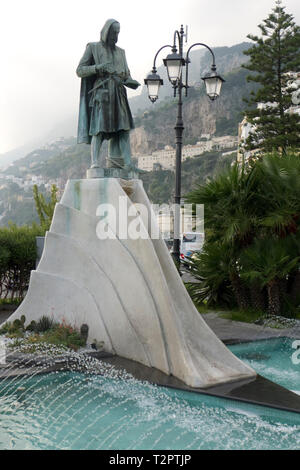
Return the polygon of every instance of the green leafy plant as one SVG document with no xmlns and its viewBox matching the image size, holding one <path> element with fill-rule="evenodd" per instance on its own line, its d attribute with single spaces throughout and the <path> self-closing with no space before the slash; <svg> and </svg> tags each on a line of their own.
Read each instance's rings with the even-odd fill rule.
<svg viewBox="0 0 300 470">
<path fill-rule="evenodd" d="M 227 307 L 235 303 L 233 293 L 229 279 L 228 264 L 230 261 L 230 255 L 223 245 L 216 243 L 205 243 L 203 251 L 194 255 L 189 264 L 191 273 L 196 282 L 186 283 L 186 286 L 195 303 L 199 306 L 203 303 L 208 307 L 216 306 Z"/>
<path fill-rule="evenodd" d="M 297 254 L 296 250 L 293 250 L 293 245 L 289 239 L 281 240 L 283 239 L 273 240 L 262 239 L 256 241 L 253 245 L 242 252 L 240 259 L 242 267 L 241 272 L 241 278 L 252 282 L 256 282 L 262 287 L 267 287 L 268 295 L 268 314 L 279 315 L 281 311 L 280 290 L 280 280 L 286 279 L 287 275 L 292 271 L 299 262 L 300 257 Z"/>
<path fill-rule="evenodd" d="M 37 331 L 37 325 L 35 321 L 33 319 L 27 327 L 26 326 L 26 331 L 35 332 Z"/>
<path fill-rule="evenodd" d="M 76 351 L 78 349 L 86 344 L 86 339 L 82 337 L 78 331 L 69 325 L 64 323 L 56 325 L 45 333 L 42 338 L 42 341 L 53 344 L 58 346 L 62 345 L 67 347 Z"/>
<path fill-rule="evenodd" d="M 42 316 L 37 322 L 33 321 L 27 326 L 26 331 L 33 333 L 29 336 L 24 338 L 24 319 L 16 320 L 12 323 L 7 322 L 0 330 L 0 334 L 5 334 L 12 338 L 18 339 L 16 340 L 11 347 L 17 347 L 21 344 L 19 339 L 23 337 L 22 344 L 22 350 L 33 353 L 40 350 L 38 346 L 47 344 L 70 349 L 77 351 L 81 347 L 86 346 L 87 337 L 86 324 L 84 330 L 84 335 L 68 324 L 64 320 L 60 323 L 55 323 L 53 320 L 46 316 Z"/>
<path fill-rule="evenodd" d="M 2 301 L 18 302 L 23 298 L 28 287 L 30 274 L 31 270 L 35 268 L 36 256 L 36 236 L 41 235 L 41 228 L 36 225 L 19 227 L 10 223 L 9 227 L 0 228 L 0 296 Z"/>
<path fill-rule="evenodd" d="M 290 72 L 298 72 L 300 64 L 300 27 L 295 23 L 293 15 L 287 13 L 279 0 L 270 15 L 259 26 L 261 36 L 251 35 L 247 37 L 256 43 L 251 48 L 244 52 L 251 60 L 242 66 L 251 72 L 247 79 L 259 85 L 256 91 L 251 93 L 250 97 L 247 101 L 249 107 L 246 111 L 247 119 L 254 127 L 246 141 L 245 149 L 260 149 L 266 152 L 276 149 L 285 152 L 290 147 L 299 148 L 300 116 L 296 113 L 288 112 L 292 105 L 292 94 L 296 90 L 289 82 L 291 81 Z"/>
<path fill-rule="evenodd" d="M 12 323 L 10 322 L 6 322 L 2 327 L 0 330 L 0 335 L 6 335 L 10 337 L 21 337 L 23 336 L 25 331 L 24 324 L 23 320 L 17 319 L 15 319 Z"/>
<path fill-rule="evenodd" d="M 204 184 L 200 185 L 185 198 L 186 202 L 205 205 L 205 221 L 206 241 L 201 253 L 192 259 L 191 272 L 198 282 L 187 286 L 196 303 L 206 302 L 208 306 L 215 305 L 234 307 L 236 305 L 242 310 L 268 311 L 274 315 L 282 314 L 292 316 L 296 315 L 299 304 L 300 262 L 300 154 L 288 150 L 284 156 L 279 151 L 268 154 L 247 168 L 234 165 Z"/>
<path fill-rule="evenodd" d="M 38 320 L 35 326 L 35 331 L 39 333 L 48 331 L 49 330 L 52 328 L 54 323 L 52 319 L 44 315 Z"/>
<path fill-rule="evenodd" d="M 44 195 L 39 191 L 37 185 L 33 185 L 33 192 L 36 209 L 40 222 L 41 227 L 45 231 L 49 230 L 51 223 L 56 203 L 58 202 L 57 195 L 58 189 L 55 184 L 51 186 L 51 192 L 50 201 L 47 202 Z"/>
</svg>

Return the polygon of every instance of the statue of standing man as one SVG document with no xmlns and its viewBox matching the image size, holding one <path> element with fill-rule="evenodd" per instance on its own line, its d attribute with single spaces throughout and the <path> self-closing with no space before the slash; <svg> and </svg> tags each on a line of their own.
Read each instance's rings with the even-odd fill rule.
<svg viewBox="0 0 300 470">
<path fill-rule="evenodd" d="M 131 78 L 126 59 L 124 50 L 116 46 L 120 29 L 120 23 L 113 19 L 108 19 L 101 32 L 101 38 L 99 42 L 88 43 L 84 54 L 77 68 L 76 73 L 81 79 L 80 103 L 78 127 L 78 143 L 84 143 L 91 144 L 91 168 L 104 168 L 105 164 L 104 158 L 100 159 L 100 150 L 104 140 L 109 140 L 109 151 L 108 166 L 122 168 L 129 170 L 134 168 L 131 159 L 131 154 L 129 133 L 134 127 L 132 116 L 129 106 L 125 86 L 135 89 L 141 84 Z"/>
</svg>

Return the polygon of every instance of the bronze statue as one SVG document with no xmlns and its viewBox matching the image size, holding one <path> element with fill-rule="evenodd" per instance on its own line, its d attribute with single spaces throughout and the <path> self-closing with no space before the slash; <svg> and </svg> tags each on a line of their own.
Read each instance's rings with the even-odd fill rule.
<svg viewBox="0 0 300 470">
<path fill-rule="evenodd" d="M 124 50 L 116 46 L 120 29 L 120 23 L 113 19 L 108 19 L 101 32 L 101 37 L 99 42 L 88 43 L 84 54 L 77 68 L 76 73 L 82 80 L 81 84 L 79 118 L 78 125 L 78 143 L 86 143 L 91 144 L 91 168 L 104 168 L 106 161 L 99 161 L 101 145 L 105 139 L 109 140 L 109 166 L 130 169 L 135 168 L 132 164 L 129 134 L 130 130 L 134 128 L 133 120 L 129 106 L 125 86 L 135 89 L 141 84 L 131 78 L 126 59 Z"/>
</svg>

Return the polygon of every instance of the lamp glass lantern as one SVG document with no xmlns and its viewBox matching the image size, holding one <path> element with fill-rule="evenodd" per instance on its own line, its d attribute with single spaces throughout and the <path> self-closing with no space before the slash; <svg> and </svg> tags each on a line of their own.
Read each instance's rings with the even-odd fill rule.
<svg viewBox="0 0 300 470">
<path fill-rule="evenodd" d="M 158 98 L 159 90 L 161 85 L 163 85 L 163 81 L 157 73 L 153 72 L 152 73 L 148 75 L 144 82 L 147 86 L 149 99 L 154 103 Z"/>
<path fill-rule="evenodd" d="M 182 67 L 183 66 L 185 65 L 185 61 L 178 53 L 174 52 L 173 53 L 168 55 L 163 61 L 165 66 L 166 66 L 169 80 L 172 84 L 174 87 L 180 79 Z"/>
<path fill-rule="evenodd" d="M 219 97 L 221 91 L 222 83 L 226 81 L 222 77 L 216 73 L 216 71 L 212 71 L 212 72 L 205 75 L 202 79 L 205 83 L 206 88 L 206 92 L 209 98 L 213 101 L 217 98 Z"/>
</svg>

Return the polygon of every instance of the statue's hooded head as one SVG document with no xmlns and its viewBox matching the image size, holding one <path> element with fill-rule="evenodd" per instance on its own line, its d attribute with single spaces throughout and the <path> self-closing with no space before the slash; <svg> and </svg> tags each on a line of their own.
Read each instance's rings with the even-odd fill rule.
<svg viewBox="0 0 300 470">
<path fill-rule="evenodd" d="M 117 21 L 113 19 L 108 19 L 110 20 L 107 20 L 101 31 L 101 40 L 104 44 L 109 46 L 113 48 L 115 45 L 118 39 L 118 35 L 120 31 L 120 23 Z"/>
</svg>

